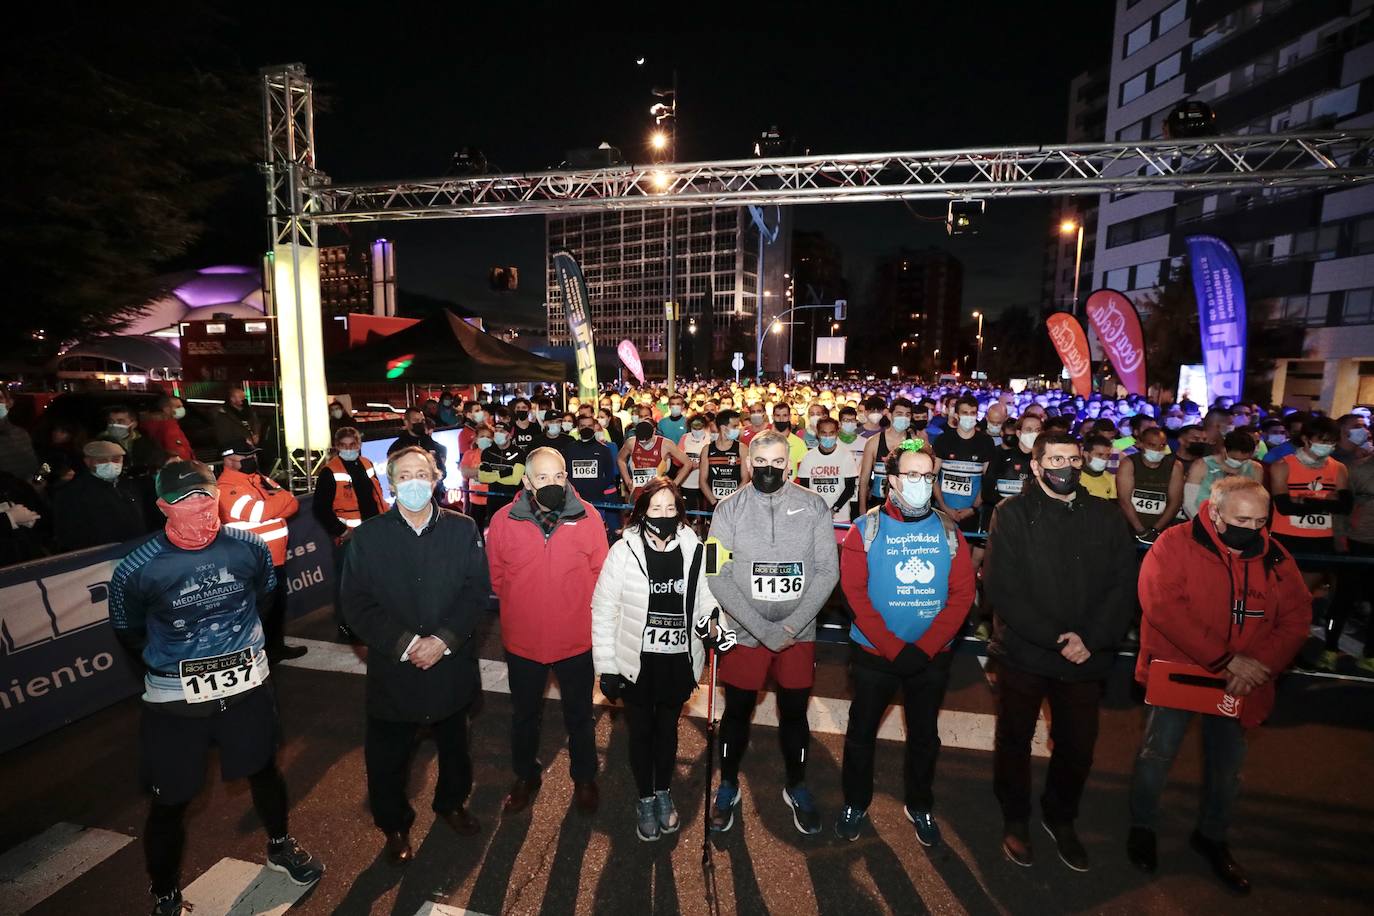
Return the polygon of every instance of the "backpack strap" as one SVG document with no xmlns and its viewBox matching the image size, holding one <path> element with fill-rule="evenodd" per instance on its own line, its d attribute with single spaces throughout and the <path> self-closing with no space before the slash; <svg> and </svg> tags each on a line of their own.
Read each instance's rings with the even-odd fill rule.
<svg viewBox="0 0 1374 916">
<path fill-rule="evenodd" d="M 877 536 L 879 528 L 879 515 L 882 509 L 881 504 L 865 512 L 859 521 L 863 522 L 861 529 L 863 540 L 863 545 L 865 553 L 869 552 L 872 544 Z"/>
<path fill-rule="evenodd" d="M 958 529 L 956 524 L 948 515 L 938 508 L 932 507 L 932 511 L 938 516 L 941 521 L 949 550 L 951 562 L 957 553 L 959 538 Z"/>
<path fill-rule="evenodd" d="M 867 554 L 877 536 L 878 530 L 878 517 L 883 507 L 879 506 L 869 510 L 861 518 L 864 549 Z M 939 509 L 932 506 L 932 512 L 940 519 L 945 535 L 951 559 L 957 554 L 959 536 L 957 525 L 949 516 Z"/>
</svg>

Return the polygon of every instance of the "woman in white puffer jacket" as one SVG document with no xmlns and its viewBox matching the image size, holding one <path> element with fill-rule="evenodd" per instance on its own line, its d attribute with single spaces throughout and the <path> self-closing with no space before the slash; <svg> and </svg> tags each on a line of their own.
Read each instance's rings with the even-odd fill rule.
<svg viewBox="0 0 1374 916">
<path fill-rule="evenodd" d="M 668 791 L 676 761 L 678 721 L 683 707 L 700 680 L 706 652 L 696 627 L 710 619 L 717 606 L 705 580 L 703 543 L 686 523 L 683 497 L 672 482 L 659 478 L 648 483 L 637 499 L 621 539 L 610 548 L 592 598 L 593 660 L 603 693 L 611 700 L 623 699 L 630 736 L 629 754 L 638 794 L 636 810 L 638 836 L 647 841 L 677 830 L 680 822 Z"/>
</svg>

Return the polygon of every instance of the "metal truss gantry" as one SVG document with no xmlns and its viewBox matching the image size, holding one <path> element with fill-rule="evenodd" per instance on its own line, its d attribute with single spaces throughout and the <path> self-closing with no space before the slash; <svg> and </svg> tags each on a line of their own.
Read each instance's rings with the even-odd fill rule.
<svg viewBox="0 0 1374 916">
<path fill-rule="evenodd" d="M 303 219 L 331 223 L 533 215 L 592 210 L 755 205 L 786 205 L 931 199 L 994 198 L 1162 191 L 1211 191 L 1239 188 L 1328 188 L 1374 181 L 1374 130 L 1298 133 L 1273 136 L 1238 136 L 1125 144 L 1088 144 L 699 162 L 479 176 L 377 184 L 331 185 L 321 180 L 303 190 L 309 202 Z"/>
</svg>

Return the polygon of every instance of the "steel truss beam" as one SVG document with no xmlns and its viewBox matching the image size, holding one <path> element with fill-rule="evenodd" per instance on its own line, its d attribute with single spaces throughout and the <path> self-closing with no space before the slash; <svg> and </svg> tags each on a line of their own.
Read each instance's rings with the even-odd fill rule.
<svg viewBox="0 0 1374 916">
<path fill-rule="evenodd" d="M 313 169 L 305 174 L 303 221 L 328 223 L 530 215 L 594 210 L 821 203 L 1096 194 L 1151 191 L 1213 191 L 1232 188 L 1334 188 L 1374 181 L 1374 130 L 1224 137 L 1181 141 L 999 148 L 702 162 L 450 178 L 382 184 L 334 185 Z"/>
</svg>

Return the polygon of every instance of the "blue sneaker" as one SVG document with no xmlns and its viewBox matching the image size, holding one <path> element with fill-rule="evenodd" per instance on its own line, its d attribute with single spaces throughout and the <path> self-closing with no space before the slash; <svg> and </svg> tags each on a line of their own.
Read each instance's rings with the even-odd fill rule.
<svg viewBox="0 0 1374 916">
<path fill-rule="evenodd" d="M 655 807 L 653 795 L 636 801 L 636 832 L 639 840 L 651 842 L 659 839 L 660 833 L 659 819 Z"/>
<path fill-rule="evenodd" d="M 804 785 L 798 785 L 790 789 L 784 788 L 783 794 L 784 800 L 792 810 L 794 823 L 799 832 L 805 835 L 814 835 L 821 831 L 821 820 L 810 792 Z"/>
<path fill-rule="evenodd" d="M 732 828 L 735 816 L 735 810 L 738 806 L 740 801 L 740 793 L 738 785 L 728 781 L 722 780 L 718 788 L 711 815 L 711 831 L 721 833 L 727 832 Z"/>
<path fill-rule="evenodd" d="M 904 811 L 908 820 L 913 823 L 918 840 L 923 846 L 931 847 L 941 844 L 941 830 L 930 812 L 914 812 L 908 807 L 904 807 Z"/>
<path fill-rule="evenodd" d="M 866 811 L 849 805 L 845 805 L 836 821 L 834 829 L 837 836 L 842 839 L 852 842 L 858 838 L 863 823 L 866 818 Z"/>
</svg>

